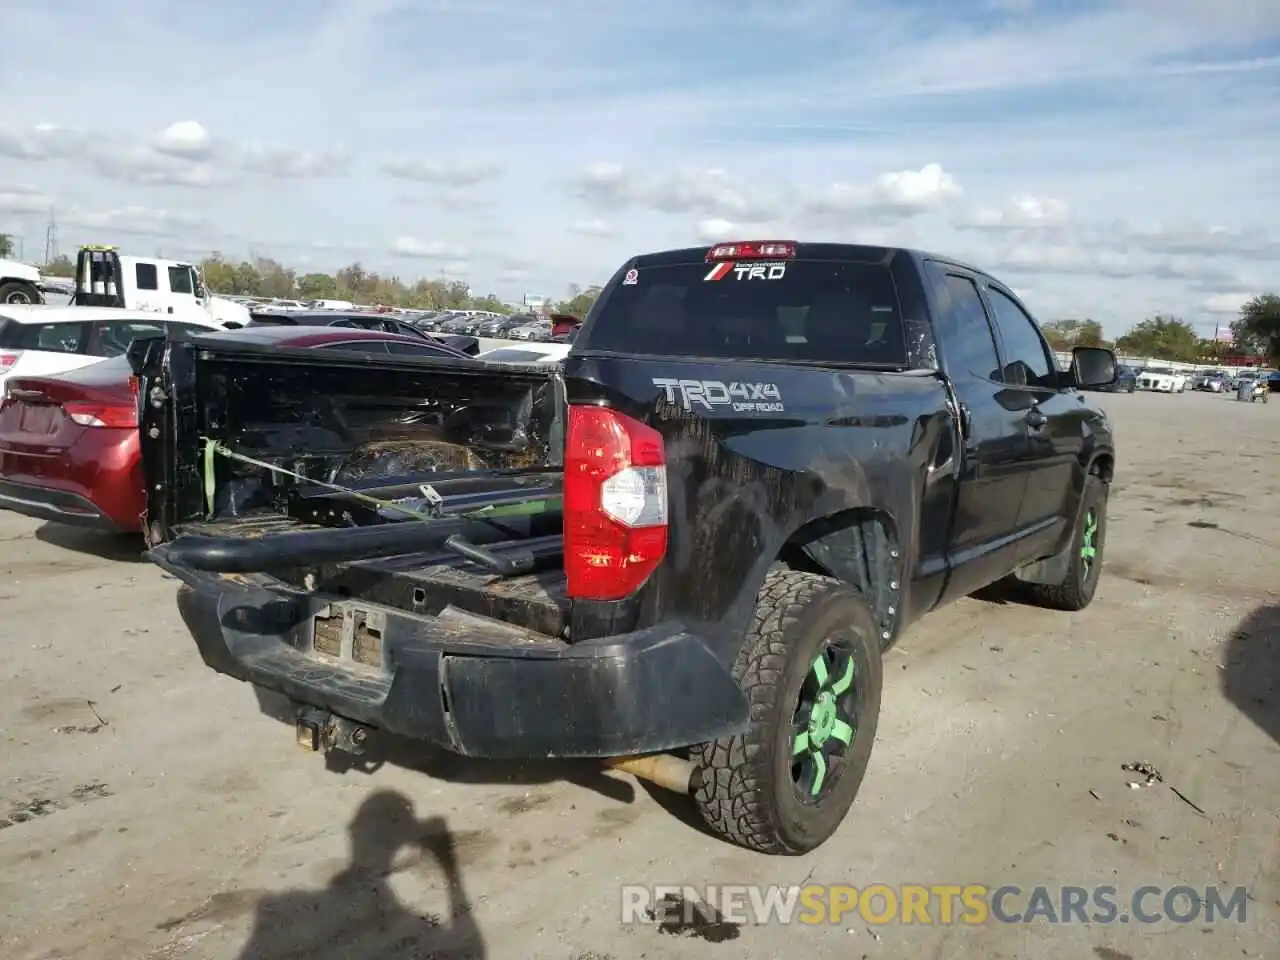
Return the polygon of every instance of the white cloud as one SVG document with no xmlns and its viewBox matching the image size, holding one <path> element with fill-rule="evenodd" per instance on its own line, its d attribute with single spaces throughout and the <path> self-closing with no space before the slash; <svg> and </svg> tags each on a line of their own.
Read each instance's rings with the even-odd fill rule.
<svg viewBox="0 0 1280 960">
<path fill-rule="evenodd" d="M 210 228 L 210 224 L 202 218 L 147 206 L 131 206 L 102 211 L 71 211 L 65 218 L 66 223 L 110 236 L 118 234 L 153 237 L 182 237 L 206 231 Z"/>
<path fill-rule="evenodd" d="M 130 229 L 178 230 L 191 248 L 219 245 L 227 255 L 313 256 L 318 270 L 358 259 L 370 269 L 436 275 L 442 266 L 511 297 L 602 281 L 633 252 L 714 240 L 771 236 L 915 245 L 969 259 L 1034 290 L 1037 311 L 1100 317 L 1111 334 L 1159 308 L 1209 325 L 1229 294 L 1276 287 L 1280 210 L 1273 165 L 1280 152 L 1280 5 L 1272 0 L 1120 0 L 1067 6 L 1030 0 L 981 0 L 976 4 L 740 0 L 731 14 L 685 0 L 650 0 L 642 17 L 611 4 L 347 0 L 249 13 L 240 7 L 119 0 L 103 29 L 88 1 L 7 0 L 0 91 L 23 90 L 4 99 L 0 132 L 0 229 L 17 231 L 27 250 L 42 248 L 48 206 L 55 207 L 63 248 Z M 87 112 L 84 92 L 102 76 L 112 77 L 109 107 Z M 128 233 L 129 243 L 151 247 L 147 233 Z"/>
<path fill-rule="evenodd" d="M 469 254 L 465 247 L 438 241 L 425 242 L 410 236 L 403 236 L 394 241 L 391 249 L 397 256 L 434 260 L 443 260 L 456 261 L 465 260 Z"/>
<path fill-rule="evenodd" d="M 942 207 L 961 196 L 962 191 L 955 178 L 937 163 L 930 163 L 917 170 L 906 170 L 882 173 L 869 183 L 856 185 L 839 182 L 810 197 L 804 207 L 810 213 L 823 216 L 844 216 L 851 213 L 862 213 L 891 219 L 906 217 Z"/>
<path fill-rule="evenodd" d="M 445 162 L 399 158 L 389 158 L 382 163 L 382 170 L 390 177 L 452 187 L 472 187 L 495 179 L 501 175 L 503 169 L 495 164 L 477 161 L 465 162 Z"/>
<path fill-rule="evenodd" d="M 345 176 L 350 162 L 346 151 L 339 147 L 319 151 L 256 143 L 237 143 L 216 139 L 197 121 L 178 121 L 153 136 L 132 140 L 119 134 L 106 134 L 42 123 L 24 129 L 0 128 L 0 157 L 41 163 L 56 161 L 84 164 L 103 179 L 146 186 L 180 186 L 201 188 L 232 184 L 248 175 L 273 179 Z"/>
<path fill-rule="evenodd" d="M 210 159 L 212 152 L 212 139 L 205 127 L 196 121 L 179 121 L 166 128 L 158 138 L 155 148 L 160 153 L 176 157 L 200 160 Z"/>
<path fill-rule="evenodd" d="M 1225 315 L 1238 316 L 1245 303 L 1254 298 L 1258 294 L 1250 293 L 1227 293 L 1213 296 L 1206 299 L 1203 303 L 1203 308 L 1206 312 L 1217 315 Z"/>
<path fill-rule="evenodd" d="M 596 163 L 581 170 L 572 182 L 572 192 L 590 207 L 613 211 L 634 207 L 681 216 L 703 216 L 703 226 L 740 221 L 764 224 L 780 220 L 793 223 L 846 219 L 853 215 L 877 219 L 902 219 L 940 208 L 962 194 L 956 179 L 934 162 L 917 169 L 883 173 L 863 183 L 836 182 L 822 189 L 790 182 L 751 183 L 720 168 L 687 169 L 656 175 L 633 171 L 617 163 Z"/>
<path fill-rule="evenodd" d="M 36 214 L 45 214 L 53 207 L 54 199 L 49 195 L 33 187 L 0 185 L 0 213 L 21 215 Z"/>
<path fill-rule="evenodd" d="M 1066 224 L 1070 217 L 1070 208 L 1066 202 L 1055 198 L 1022 195 L 1013 197 L 1004 205 L 978 207 L 959 225 L 982 230 L 1021 230 L 1060 227 Z"/>
<path fill-rule="evenodd" d="M 730 221 L 723 219 L 714 218 L 701 220 L 697 225 L 696 235 L 699 242 L 712 243 L 727 240 L 738 232 L 738 227 Z"/>
<path fill-rule="evenodd" d="M 608 222 L 598 218 L 578 220 L 571 224 L 570 230 L 575 233 L 592 237 L 609 237 L 614 235 L 616 231 Z"/>
</svg>

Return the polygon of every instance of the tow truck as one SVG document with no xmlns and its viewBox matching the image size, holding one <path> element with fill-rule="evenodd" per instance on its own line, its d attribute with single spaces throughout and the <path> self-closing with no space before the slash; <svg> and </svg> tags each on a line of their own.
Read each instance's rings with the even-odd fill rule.
<svg viewBox="0 0 1280 960">
<path fill-rule="evenodd" d="M 69 304 L 76 306 L 111 307 L 167 314 L 178 320 L 188 319 L 199 323 L 211 320 L 224 327 L 244 327 L 250 320 L 249 308 L 234 301 L 209 294 L 197 266 L 182 261 L 122 256 L 116 247 L 108 245 L 84 245 L 76 252 L 75 289 Z"/>
</svg>

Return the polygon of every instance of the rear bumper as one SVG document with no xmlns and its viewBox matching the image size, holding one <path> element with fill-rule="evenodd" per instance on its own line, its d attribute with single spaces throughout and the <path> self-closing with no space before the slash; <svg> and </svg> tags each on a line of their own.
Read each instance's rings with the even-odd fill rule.
<svg viewBox="0 0 1280 960">
<path fill-rule="evenodd" d="M 748 702 L 726 668 L 700 637 L 673 624 L 598 641 L 566 644 L 534 634 L 522 644 L 514 627 L 481 618 L 414 615 L 395 609 L 318 596 L 195 571 L 164 562 L 163 547 L 149 557 L 184 581 L 177 604 L 205 663 L 214 670 L 362 724 L 468 756 L 508 759 L 621 756 L 669 750 L 740 732 L 748 719 Z M 378 624 L 379 667 L 355 661 L 352 623 L 370 612 Z M 336 615 L 348 624 L 336 657 L 316 650 L 315 616 Z"/>
<path fill-rule="evenodd" d="M 34 518 L 108 532 L 125 532 L 117 523 L 107 516 L 99 506 L 84 496 L 73 492 L 31 484 L 0 480 L 0 508 Z"/>
</svg>

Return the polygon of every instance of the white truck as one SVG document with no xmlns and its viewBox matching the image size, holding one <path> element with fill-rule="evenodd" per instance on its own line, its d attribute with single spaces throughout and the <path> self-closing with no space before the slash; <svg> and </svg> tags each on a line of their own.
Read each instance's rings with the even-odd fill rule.
<svg viewBox="0 0 1280 960">
<path fill-rule="evenodd" d="M 41 282 L 40 271 L 36 267 L 16 261 L 0 258 L 0 304 L 39 304 L 45 302 L 40 288 Z"/>
<path fill-rule="evenodd" d="M 112 246 L 86 245 L 78 250 L 75 277 L 75 291 L 69 304 L 75 306 L 109 307 L 164 314 L 171 320 L 197 322 L 210 321 L 222 327 L 245 326 L 250 320 L 249 308 L 240 303 L 208 293 L 197 266 L 181 261 L 123 256 Z"/>
</svg>

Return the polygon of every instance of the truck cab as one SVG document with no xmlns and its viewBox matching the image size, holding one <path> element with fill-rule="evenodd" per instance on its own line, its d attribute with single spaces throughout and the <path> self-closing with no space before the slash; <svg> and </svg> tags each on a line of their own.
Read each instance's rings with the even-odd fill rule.
<svg viewBox="0 0 1280 960">
<path fill-rule="evenodd" d="M 78 251 L 72 303 L 77 306 L 113 307 L 172 315 L 175 319 L 210 320 L 224 326 L 231 324 L 242 326 L 248 323 L 250 313 L 242 304 L 209 294 L 197 266 L 181 261 L 123 256 L 113 246 L 85 245 Z"/>
</svg>

